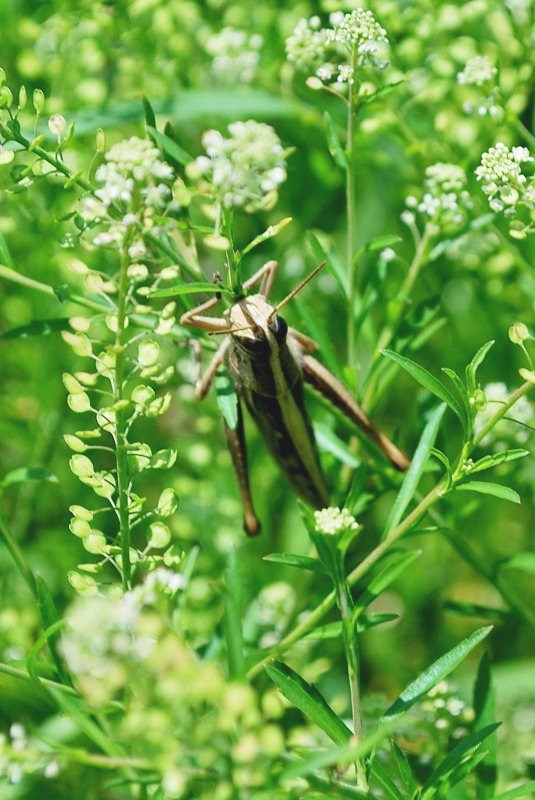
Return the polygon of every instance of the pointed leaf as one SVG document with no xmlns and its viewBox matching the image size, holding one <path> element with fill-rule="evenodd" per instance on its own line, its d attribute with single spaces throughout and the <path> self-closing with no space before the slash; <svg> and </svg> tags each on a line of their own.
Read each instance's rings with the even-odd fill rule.
<svg viewBox="0 0 535 800">
<path fill-rule="evenodd" d="M 340 745 L 347 744 L 351 736 L 351 732 L 331 708 L 316 687 L 309 684 L 291 668 L 282 662 L 275 661 L 270 665 L 266 667 L 267 674 L 286 698 L 329 736 L 335 743 Z"/>
<path fill-rule="evenodd" d="M 69 330 L 70 326 L 68 318 L 54 318 L 45 320 L 36 320 L 31 323 L 11 329 L 1 334 L 0 338 L 7 339 L 14 339 L 48 335 L 64 330 Z"/>
<path fill-rule="evenodd" d="M 292 217 L 286 217 L 278 223 L 271 225 L 262 233 L 253 239 L 242 251 L 242 255 L 244 255 L 251 251 L 253 248 L 267 240 L 274 237 L 288 225 L 292 222 Z"/>
<path fill-rule="evenodd" d="M 376 757 L 371 764 L 371 773 L 379 786 L 381 787 L 383 796 L 392 800 L 404 800 L 404 797 L 392 778 L 378 759 Z"/>
<path fill-rule="evenodd" d="M 35 467 L 21 467 L 13 470 L 7 473 L 3 480 L 0 483 L 0 488 L 4 488 L 12 484 L 21 483 L 32 480 L 43 480 L 56 483 L 58 482 L 57 477 L 51 472 L 43 468 Z"/>
<path fill-rule="evenodd" d="M 460 601 L 448 600 L 443 605 L 444 609 L 454 614 L 465 617 L 478 617 L 483 619 L 505 621 L 511 618 L 511 613 L 502 608 L 489 607 L 478 604 L 468 603 Z"/>
<path fill-rule="evenodd" d="M 334 122 L 331 116 L 328 112 L 324 112 L 324 118 L 326 131 L 326 135 L 329 151 L 335 162 L 345 173 L 348 168 L 348 159 L 339 139 Z"/>
<path fill-rule="evenodd" d="M 517 798 L 524 797 L 527 795 L 535 795 L 535 780 L 513 788 L 503 793 L 494 796 L 493 800 L 517 800 Z"/>
<path fill-rule="evenodd" d="M 381 725 L 389 722 L 402 714 L 438 683 L 455 669 L 467 656 L 492 630 L 492 626 L 487 626 L 476 631 L 433 663 L 405 689 L 385 713 L 381 719 Z"/>
<path fill-rule="evenodd" d="M 389 587 L 394 580 L 421 555 L 421 551 L 414 550 L 398 554 L 372 579 L 366 589 L 356 602 L 353 613 L 353 621 L 357 620 L 360 615 L 379 595 Z"/>
<path fill-rule="evenodd" d="M 437 396 L 451 408 L 458 417 L 462 424 L 465 432 L 467 428 L 467 421 L 465 418 L 463 410 L 459 403 L 443 383 L 436 378 L 423 367 L 407 358 L 399 354 L 389 350 L 381 350 L 382 354 L 391 359 L 404 369 L 416 380 L 429 391 Z"/>
<path fill-rule="evenodd" d="M 519 569 L 527 572 L 531 574 L 535 574 L 535 553 L 531 552 L 521 552 L 515 554 L 511 557 L 499 565 L 500 572 L 507 569 Z"/>
<path fill-rule="evenodd" d="M 473 413 L 468 393 L 465 386 L 460 378 L 454 370 L 446 367 L 442 367 L 442 371 L 452 380 L 462 400 L 465 415 L 467 420 L 471 419 Z"/>
<path fill-rule="evenodd" d="M 400 236 L 389 234 L 379 236 L 375 237 L 362 246 L 357 252 L 357 257 L 368 252 L 372 252 L 390 247 L 402 241 Z"/>
<path fill-rule="evenodd" d="M 273 563 L 278 563 L 297 568 L 323 574 L 328 574 L 324 565 L 318 559 L 295 554 L 273 553 L 263 557 L 263 560 Z"/>
<path fill-rule="evenodd" d="M 359 104 L 370 104 L 381 98 L 386 96 L 392 92 L 401 85 L 405 83 L 405 79 L 401 79 L 401 80 L 389 83 L 380 87 L 368 95 L 359 96 Z"/>
<path fill-rule="evenodd" d="M 146 96 L 142 95 L 141 97 L 146 125 L 149 127 L 155 128 L 156 124 L 156 119 L 154 111 L 150 102 Z"/>
<path fill-rule="evenodd" d="M 441 783 L 446 782 L 448 778 L 453 775 L 454 771 L 466 761 L 468 756 L 472 755 L 481 746 L 482 742 L 494 732 L 499 726 L 499 722 L 486 726 L 482 729 L 473 732 L 460 741 L 446 756 L 426 782 L 422 788 L 422 799 L 433 794 L 439 788 Z M 454 782 L 447 781 L 447 785 L 450 789 Z M 454 783 L 457 783 L 459 778 L 464 776 L 463 772 Z M 474 764 L 469 771 L 472 771 Z"/>
<path fill-rule="evenodd" d="M 331 453 L 340 462 L 355 469 L 359 467 L 361 462 L 350 450 L 343 440 L 339 437 L 329 428 L 321 423 L 318 423 L 313 425 L 315 438 L 320 450 Z"/>
<path fill-rule="evenodd" d="M 519 448 L 514 448 L 497 453 L 484 456 L 473 464 L 470 468 L 470 475 L 476 472 L 491 468 L 498 465 L 522 458 L 530 454 L 529 451 Z"/>
<path fill-rule="evenodd" d="M 405 787 L 407 796 L 412 797 L 414 794 L 416 783 L 409 763 L 406 756 L 394 740 L 392 740 L 392 748 L 401 778 Z"/>
<path fill-rule="evenodd" d="M 212 282 L 193 282 L 189 283 L 183 283 L 170 287 L 152 292 L 149 295 L 150 298 L 164 298 L 190 294 L 199 293 L 209 293 L 214 294 L 221 293 L 225 293 L 226 290 L 221 286 Z"/>
<path fill-rule="evenodd" d="M 383 535 L 384 540 L 397 526 L 402 518 L 417 489 L 421 477 L 426 467 L 430 453 L 435 441 L 445 409 L 443 403 L 432 413 L 425 427 L 408 470 L 405 475 L 402 485 L 389 515 Z"/>
<path fill-rule="evenodd" d="M 474 727 L 480 729 L 495 723 L 495 702 L 494 689 L 492 685 L 490 665 L 490 660 L 486 652 L 481 659 L 474 688 L 473 705 L 475 713 L 475 720 Z M 496 735 L 493 733 L 486 745 L 488 753 L 476 769 L 476 778 L 478 785 L 477 797 L 483 800 L 492 798 L 495 790 L 497 775 L 497 746 Z"/>
<path fill-rule="evenodd" d="M 313 233 L 309 233 L 308 237 L 313 252 L 318 261 L 326 261 L 328 270 L 335 278 L 343 293 L 346 298 L 348 297 L 348 280 L 347 269 L 333 246 L 325 247 L 318 237 Z"/>
<path fill-rule="evenodd" d="M 43 630 L 49 629 L 60 621 L 52 596 L 42 576 L 37 573 L 36 582 L 38 604 Z M 64 668 L 63 663 L 58 651 L 58 647 L 60 640 L 60 635 L 59 630 L 48 636 L 48 646 L 60 680 L 63 685 L 72 685 L 70 678 Z"/>
<path fill-rule="evenodd" d="M 494 340 L 490 340 L 479 349 L 466 369 L 466 381 L 469 395 L 472 396 L 477 388 L 477 375 L 476 377 L 477 370 L 485 358 L 488 352 L 494 344 Z"/>
<path fill-rule="evenodd" d="M 175 141 L 165 134 L 158 132 L 155 127 L 148 125 L 147 130 L 151 138 L 157 146 L 161 148 L 165 155 L 178 164 L 185 165 L 189 163 L 193 160 L 192 156 L 176 143 Z"/>
<path fill-rule="evenodd" d="M 521 500 L 519 494 L 509 487 L 490 482 L 476 481 L 470 481 L 455 485 L 453 491 L 470 491 L 494 496 L 515 503 L 520 504 Z"/>
</svg>

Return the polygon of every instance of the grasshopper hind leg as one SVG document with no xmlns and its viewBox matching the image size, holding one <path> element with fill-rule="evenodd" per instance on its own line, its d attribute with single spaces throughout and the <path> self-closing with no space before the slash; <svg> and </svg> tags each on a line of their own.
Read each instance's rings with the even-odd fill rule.
<svg viewBox="0 0 535 800">
<path fill-rule="evenodd" d="M 238 416 L 236 428 L 232 429 L 225 421 L 224 425 L 226 442 L 231 456 L 244 509 L 244 529 L 247 535 L 251 537 L 259 535 L 261 527 L 253 505 L 250 489 L 242 412 L 240 403 L 238 401 Z"/>
</svg>

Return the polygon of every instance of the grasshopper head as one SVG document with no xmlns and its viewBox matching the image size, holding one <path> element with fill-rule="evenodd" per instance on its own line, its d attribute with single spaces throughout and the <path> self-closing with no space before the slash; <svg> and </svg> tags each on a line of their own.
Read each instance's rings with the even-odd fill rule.
<svg viewBox="0 0 535 800">
<path fill-rule="evenodd" d="M 288 328 L 286 321 L 277 314 L 273 306 L 260 293 L 246 297 L 232 306 L 228 312 L 229 330 L 235 342 L 248 350 L 258 350 L 271 347 L 276 344 L 282 344 L 285 340 Z"/>
</svg>

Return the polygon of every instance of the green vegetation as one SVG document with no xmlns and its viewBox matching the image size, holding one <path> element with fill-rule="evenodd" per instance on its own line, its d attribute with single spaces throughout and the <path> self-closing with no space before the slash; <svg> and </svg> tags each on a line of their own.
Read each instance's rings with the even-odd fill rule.
<svg viewBox="0 0 535 800">
<path fill-rule="evenodd" d="M 130 3 L 3 0 L 0 90 L 0 800 L 128 800 L 260 800 L 367 797 L 394 800 L 507 800 L 535 795 L 535 602 L 533 418 L 531 410 L 535 239 L 534 10 L 527 0 L 342 3 L 237 3 L 140 0 Z M 220 346 L 244 333 L 269 351 L 262 368 L 276 373 L 282 335 L 272 312 L 270 333 L 223 313 L 259 290 L 246 282 L 270 260 L 280 265 L 268 299 L 288 322 L 293 349 L 319 347 L 314 355 L 345 386 L 396 448 L 373 435 L 371 441 L 325 398 L 305 385 L 305 396 L 330 497 L 328 508 L 311 509 L 296 496 L 245 413 L 249 479 L 255 509 L 245 519 L 251 538 L 243 533 L 244 514 L 226 441 L 239 439 L 239 402 L 256 386 L 246 358 L 218 368 L 206 397 L 198 400 L 194 388 Z M 225 320 L 210 331 L 191 318 L 197 304 L 210 305 L 201 314 Z M 281 413 L 287 441 L 296 417 L 290 404 Z M 410 458 L 408 469 L 395 469 L 398 448 Z M 296 440 L 309 430 L 297 420 Z"/>
</svg>

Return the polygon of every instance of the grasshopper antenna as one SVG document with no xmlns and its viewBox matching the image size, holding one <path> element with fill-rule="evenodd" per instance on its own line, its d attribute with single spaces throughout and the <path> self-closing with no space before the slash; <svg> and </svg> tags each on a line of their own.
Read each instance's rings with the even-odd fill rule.
<svg viewBox="0 0 535 800">
<path fill-rule="evenodd" d="M 268 318 L 268 323 L 271 322 L 276 313 L 299 293 L 316 275 L 326 265 L 325 261 L 321 263 L 303 280 L 281 301 L 274 307 Z"/>
</svg>

